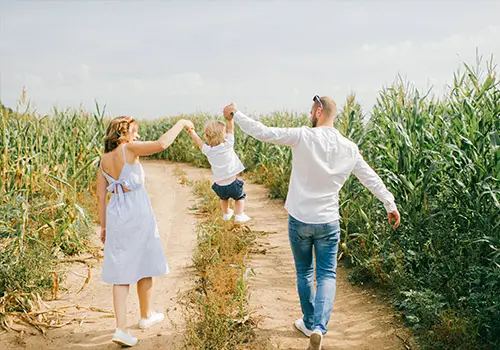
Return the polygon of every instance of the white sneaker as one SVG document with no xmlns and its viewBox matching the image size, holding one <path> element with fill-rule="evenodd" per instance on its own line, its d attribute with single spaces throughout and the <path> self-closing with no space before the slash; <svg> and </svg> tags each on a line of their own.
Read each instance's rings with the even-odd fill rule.
<svg viewBox="0 0 500 350">
<path fill-rule="evenodd" d="M 150 317 L 145 319 L 144 317 L 140 319 L 138 324 L 139 328 L 144 329 L 151 327 L 151 326 L 164 320 L 164 314 L 162 313 L 152 311 Z"/>
<path fill-rule="evenodd" d="M 315 329 L 312 333 L 310 337 L 310 343 L 308 349 L 309 350 L 321 350 L 321 347 L 323 335 L 321 331 L 319 329 Z"/>
<path fill-rule="evenodd" d="M 306 327 L 304 322 L 302 318 L 298 319 L 297 319 L 294 324 L 297 329 L 302 332 L 305 336 L 310 337 L 312 333 L 312 330 L 311 330 Z"/>
<path fill-rule="evenodd" d="M 228 221 L 233 217 L 234 211 L 232 209 L 228 209 L 228 213 L 227 214 L 223 214 L 223 221 Z"/>
<path fill-rule="evenodd" d="M 123 347 L 131 347 L 137 344 L 138 340 L 137 338 L 132 336 L 130 333 L 126 333 L 119 329 L 116 329 L 112 339 L 113 342 Z"/>
<path fill-rule="evenodd" d="M 249 221 L 251 219 L 245 213 L 241 213 L 243 214 L 235 215 L 235 218 L 234 222 L 237 223 L 244 223 Z"/>
</svg>

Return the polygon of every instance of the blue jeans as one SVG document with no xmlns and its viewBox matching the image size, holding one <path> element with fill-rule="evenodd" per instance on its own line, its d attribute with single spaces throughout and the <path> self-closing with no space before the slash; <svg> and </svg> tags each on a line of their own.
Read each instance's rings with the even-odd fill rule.
<svg viewBox="0 0 500 350">
<path fill-rule="evenodd" d="M 324 224 L 306 224 L 289 215 L 288 227 L 290 244 L 295 263 L 297 279 L 297 285 L 304 322 L 306 327 L 311 330 L 319 329 L 324 335 L 327 331 L 327 325 L 332 311 L 336 289 L 336 273 L 338 244 L 340 236 L 340 228 L 338 220 Z M 315 292 L 314 285 L 313 247 L 316 263 L 316 275 L 317 287 Z"/>
</svg>

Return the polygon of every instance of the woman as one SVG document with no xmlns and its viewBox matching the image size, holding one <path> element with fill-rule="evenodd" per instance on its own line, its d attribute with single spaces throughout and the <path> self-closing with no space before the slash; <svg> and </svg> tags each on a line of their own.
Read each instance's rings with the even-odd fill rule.
<svg viewBox="0 0 500 350">
<path fill-rule="evenodd" d="M 180 120 L 156 141 L 139 142 L 138 123 L 131 117 L 117 117 L 110 122 L 104 139 L 105 150 L 97 176 L 99 213 L 101 225 L 101 239 L 104 244 L 104 260 L 102 274 L 102 279 L 105 283 L 113 284 L 113 298 L 117 329 L 111 341 L 123 346 L 134 346 L 138 340 L 126 331 L 126 300 L 130 284 L 137 283 L 141 317 L 139 327 L 143 329 L 163 320 L 164 314 L 151 311 L 152 277 L 167 274 L 169 270 L 162 248 L 156 221 L 144 184 L 144 172 L 138 157 L 150 155 L 163 151 L 170 145 L 184 128 L 189 129 L 194 127 L 191 121 Z M 114 194 L 106 206 L 106 192 Z"/>
</svg>

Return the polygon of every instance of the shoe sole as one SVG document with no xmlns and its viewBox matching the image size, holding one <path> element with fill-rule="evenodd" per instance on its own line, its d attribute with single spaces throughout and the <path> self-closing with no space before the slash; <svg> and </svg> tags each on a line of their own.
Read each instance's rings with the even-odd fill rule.
<svg viewBox="0 0 500 350">
<path fill-rule="evenodd" d="M 320 350 L 321 348 L 322 337 L 318 334 L 317 333 L 313 333 L 310 337 L 310 347 L 308 347 L 312 350 Z"/>
<path fill-rule="evenodd" d="M 112 339 L 113 342 L 123 347 L 131 347 L 135 345 L 136 344 L 130 344 L 118 339 Z"/>
</svg>

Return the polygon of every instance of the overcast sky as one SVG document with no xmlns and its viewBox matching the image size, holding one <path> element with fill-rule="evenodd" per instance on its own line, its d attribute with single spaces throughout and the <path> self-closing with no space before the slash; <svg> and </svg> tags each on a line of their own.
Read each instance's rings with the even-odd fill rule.
<svg viewBox="0 0 500 350">
<path fill-rule="evenodd" d="M 108 115 L 130 115 L 142 118 L 149 118 L 195 112 L 219 112 L 226 103 L 233 101 L 249 113 L 266 113 L 278 110 L 308 111 L 314 94 L 331 95 L 341 106 L 348 92 L 354 92 L 367 111 L 372 106 L 380 89 L 393 82 L 399 73 L 422 90 L 434 86 L 434 92 L 441 92 L 462 62 L 475 63 L 476 49 L 487 58 L 494 53 L 496 62 L 500 62 L 500 1 L 452 1 L 375 1 L 270 1 L 172 1 L 26 1 L 0 0 L 0 97 L 4 104 L 14 107 L 24 85 L 40 113 L 48 113 L 54 105 L 62 107 L 83 105 L 92 110 L 95 98 L 100 104 L 106 104 Z"/>
</svg>

